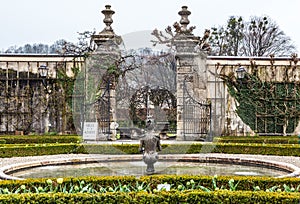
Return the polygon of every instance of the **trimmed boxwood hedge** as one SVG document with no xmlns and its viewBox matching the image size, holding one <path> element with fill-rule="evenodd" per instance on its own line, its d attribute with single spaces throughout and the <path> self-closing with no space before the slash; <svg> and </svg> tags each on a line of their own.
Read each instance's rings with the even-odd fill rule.
<svg viewBox="0 0 300 204">
<path fill-rule="evenodd" d="M 53 143 L 77 143 L 82 141 L 82 137 L 77 135 L 56 135 L 52 136 L 48 135 L 7 135 L 3 136 L 0 136 L 0 144 L 34 144 Z"/>
<path fill-rule="evenodd" d="M 71 153 L 78 154 L 141 154 L 138 150 L 138 144 L 79 144 L 45 144 L 23 145 L 0 145 L 0 157 L 4 158 L 5 157 L 32 156 L 44 155 L 65 154 Z M 296 144 L 283 145 L 275 144 L 256 144 L 234 143 L 193 143 L 189 144 L 163 144 L 162 146 L 163 150 L 159 154 L 184 154 L 207 153 L 220 153 L 243 154 L 277 155 L 280 156 L 300 156 L 300 145 Z"/>
<path fill-rule="evenodd" d="M 217 176 L 217 182 L 218 186 L 222 186 L 227 189 L 229 189 L 228 181 L 233 178 L 237 184 L 238 181 L 239 183 L 236 190 L 253 191 L 253 187 L 258 186 L 262 189 L 266 189 L 270 188 L 274 186 L 283 186 L 283 184 L 296 187 L 300 184 L 300 178 L 279 178 L 267 177 L 245 176 Z M 152 176 L 144 176 L 139 179 L 143 182 L 150 183 L 154 188 L 157 184 L 164 183 L 168 183 L 177 186 L 183 183 L 184 184 L 191 180 L 197 183 L 200 181 L 201 185 L 211 187 L 212 185 L 212 176 L 192 175 L 156 175 Z"/>
<path fill-rule="evenodd" d="M 209 192 L 204 192 L 200 190 L 188 190 L 180 192 L 176 190 L 155 192 L 134 192 L 126 193 L 120 192 L 98 193 L 77 193 L 73 194 L 61 193 L 43 193 L 37 194 L 31 193 L 0 195 L 0 203 L 290 203 L 299 203 L 300 197 L 300 193 L 289 193 L 283 192 L 277 193 L 261 191 L 253 192 L 253 186 L 258 185 L 262 188 L 269 188 L 275 185 L 299 185 L 300 178 L 277 179 L 262 177 L 230 177 L 220 176 L 217 179 L 218 186 L 226 186 L 229 180 L 234 178 L 235 182 L 239 182 L 238 191 L 220 190 Z M 207 186 L 211 185 L 212 177 L 204 176 L 159 176 L 156 175 L 152 176 L 144 176 L 140 178 L 136 178 L 131 176 L 108 177 L 92 177 L 70 178 L 65 178 L 62 185 L 66 185 L 72 182 L 85 180 L 85 183 L 91 183 L 94 185 L 111 186 L 119 181 L 123 184 L 133 184 L 137 181 L 150 183 L 155 188 L 157 184 L 166 183 L 176 185 L 190 181 L 192 179 L 196 182 L 200 181 L 202 186 Z M 28 186 L 32 185 L 37 186 L 41 186 L 46 185 L 46 179 L 29 179 L 24 181 L 0 181 L 0 188 L 17 188 L 24 184 Z"/>
<path fill-rule="evenodd" d="M 207 193 L 205 192 L 195 190 L 181 193 L 174 191 L 169 192 L 149 193 L 140 192 L 134 193 L 99 193 L 95 194 L 85 193 L 68 194 L 64 193 L 42 194 L 24 194 L 0 195 L 0 203 L 28 203 L 59 204 L 72 203 L 76 204 L 97 203 L 118 203 L 129 204 L 152 203 L 191 203 L 201 203 L 205 204 L 212 203 L 228 203 L 233 204 L 248 203 L 246 204 L 255 203 L 274 203 L 297 204 L 299 203 L 299 194 L 291 193 L 274 193 L 238 191 L 230 192 L 232 191 L 219 191 Z"/>
<path fill-rule="evenodd" d="M 0 148 L 0 157 L 2 158 L 30 156 L 53 155 L 56 154 L 68 154 L 70 153 L 77 152 L 76 149 L 81 146 L 79 146 L 76 144 L 37 144 L 33 145 L 1 145 Z"/>
<path fill-rule="evenodd" d="M 220 137 L 216 137 L 215 139 L 215 142 L 226 143 L 247 143 L 274 144 L 298 144 L 299 140 L 297 136 L 224 136 Z"/>
</svg>

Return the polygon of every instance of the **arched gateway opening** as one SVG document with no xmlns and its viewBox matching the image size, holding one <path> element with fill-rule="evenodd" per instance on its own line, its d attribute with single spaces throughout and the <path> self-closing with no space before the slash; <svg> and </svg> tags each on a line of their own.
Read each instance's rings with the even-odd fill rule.
<svg viewBox="0 0 300 204">
<path fill-rule="evenodd" d="M 135 92 L 130 99 L 129 114 L 134 125 L 140 128 L 145 128 L 145 121 L 148 119 L 153 119 L 155 123 L 155 129 L 156 133 L 160 135 L 162 139 L 163 138 L 168 138 L 176 132 L 176 102 L 177 104 L 176 98 L 173 93 L 166 89 L 160 88 L 159 87 L 151 89 L 149 86 L 145 86 Z"/>
</svg>

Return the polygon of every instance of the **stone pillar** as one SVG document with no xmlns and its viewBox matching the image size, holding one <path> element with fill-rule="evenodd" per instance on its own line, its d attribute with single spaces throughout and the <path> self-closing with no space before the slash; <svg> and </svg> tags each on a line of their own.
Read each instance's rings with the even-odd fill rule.
<svg viewBox="0 0 300 204">
<path fill-rule="evenodd" d="M 185 98 L 184 97 L 184 83 L 185 83 L 189 93 L 193 98 L 199 101 L 206 101 L 207 97 L 206 84 L 207 86 L 206 63 L 206 54 L 197 48 L 200 42 L 200 37 L 195 36 L 192 32 L 195 27 L 186 27 L 189 23 L 188 17 L 192 12 L 188 11 L 186 6 L 183 6 L 181 11 L 177 12 L 181 17 L 180 24 L 176 22 L 174 25 L 176 34 L 175 33 L 174 43 L 176 48 L 177 70 L 177 140 L 193 140 L 197 138 L 192 137 L 187 139 L 184 134 L 183 107 Z"/>
<path fill-rule="evenodd" d="M 104 10 L 102 12 L 105 16 L 103 21 L 106 25 L 104 29 L 99 33 L 92 36 L 92 40 L 97 48 L 94 52 L 92 52 L 86 61 L 86 99 L 87 103 L 92 103 L 104 94 L 109 94 L 109 105 L 110 103 L 109 112 L 109 120 L 105 127 L 108 131 L 104 134 L 101 133 L 101 127 L 100 121 L 96 121 L 98 116 L 104 113 L 98 113 L 99 110 L 95 107 L 90 106 L 90 114 L 88 112 L 86 117 L 89 117 L 89 120 L 93 120 L 98 122 L 100 134 L 99 133 L 100 140 L 110 139 L 110 124 L 112 121 L 116 121 L 116 99 L 115 88 L 117 79 L 109 70 L 116 69 L 116 61 L 121 57 L 119 46 L 118 46 L 122 41 L 121 37 L 116 35 L 112 29 L 111 24 L 113 23 L 112 16 L 115 12 L 112 10 L 110 5 L 106 5 Z"/>
</svg>

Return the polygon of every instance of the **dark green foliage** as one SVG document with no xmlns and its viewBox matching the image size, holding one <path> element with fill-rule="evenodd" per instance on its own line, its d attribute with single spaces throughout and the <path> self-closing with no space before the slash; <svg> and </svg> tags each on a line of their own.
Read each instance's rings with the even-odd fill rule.
<svg viewBox="0 0 300 204">
<path fill-rule="evenodd" d="M 230 95 L 235 98 L 239 105 L 237 107 L 237 113 L 246 125 L 247 124 L 253 130 L 258 133 L 290 134 L 294 132 L 294 130 L 298 123 L 300 110 L 300 99 L 299 95 L 300 91 L 300 87 L 298 83 L 294 82 L 273 82 L 263 81 L 258 78 L 255 73 L 251 75 L 247 73 L 245 78 L 239 81 L 234 81 L 228 77 L 224 77 L 226 85 L 227 84 Z"/>
</svg>

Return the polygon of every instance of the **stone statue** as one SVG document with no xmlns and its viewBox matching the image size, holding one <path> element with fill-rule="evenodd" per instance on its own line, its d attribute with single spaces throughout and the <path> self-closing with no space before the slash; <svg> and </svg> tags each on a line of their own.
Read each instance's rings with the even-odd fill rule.
<svg viewBox="0 0 300 204">
<path fill-rule="evenodd" d="M 157 150 L 160 151 L 161 151 L 161 149 L 160 138 L 154 134 L 154 123 L 153 121 L 149 119 L 146 123 L 146 131 L 144 137 L 140 140 L 140 144 L 139 151 L 143 153 L 143 160 L 147 166 L 146 173 L 149 174 L 155 173 L 154 172 L 154 163 L 158 161 L 158 155 Z"/>
</svg>

